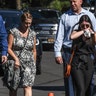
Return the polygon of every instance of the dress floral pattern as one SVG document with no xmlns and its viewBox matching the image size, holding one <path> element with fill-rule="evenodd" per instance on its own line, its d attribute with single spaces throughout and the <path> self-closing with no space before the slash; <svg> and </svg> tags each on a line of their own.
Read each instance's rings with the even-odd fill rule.
<svg viewBox="0 0 96 96">
<path fill-rule="evenodd" d="M 33 40 L 36 34 L 35 33 L 33 30 L 29 29 L 29 33 L 27 38 L 23 37 L 21 37 L 20 33 L 18 29 L 19 28 L 14 28 L 10 30 L 10 32 L 14 37 L 13 47 L 12 47 L 15 54 L 19 57 L 20 61 L 20 68 L 14 70 L 14 61 L 11 56 L 8 56 L 8 61 L 5 68 L 5 72 L 3 80 L 5 86 L 6 86 L 10 89 L 14 89 L 14 90 L 18 88 L 18 87 L 31 86 L 34 84 L 34 81 L 36 73 L 36 65 L 34 61 L 32 50 L 33 48 L 34 42 Z"/>
</svg>

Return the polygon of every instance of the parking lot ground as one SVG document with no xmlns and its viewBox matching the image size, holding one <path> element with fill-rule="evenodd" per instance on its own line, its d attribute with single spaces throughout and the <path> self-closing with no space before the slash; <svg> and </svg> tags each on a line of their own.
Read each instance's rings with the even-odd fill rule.
<svg viewBox="0 0 96 96">
<path fill-rule="evenodd" d="M 36 75 L 36 76 L 33 88 L 33 96 L 48 96 L 49 91 L 50 92 L 53 92 L 55 96 L 65 96 L 64 84 L 63 77 L 63 65 L 59 65 L 55 63 L 54 57 L 54 53 L 49 51 L 47 52 L 43 52 L 42 63 L 42 71 L 41 75 Z M 1 78 L 0 79 L 0 96 L 8 96 L 8 90 L 7 88 L 3 86 Z M 94 95 L 92 96 L 96 96 L 96 73 L 94 76 L 95 89 L 94 87 Z M 18 96 L 24 96 L 23 94 L 23 90 L 20 88 L 18 91 Z"/>
</svg>

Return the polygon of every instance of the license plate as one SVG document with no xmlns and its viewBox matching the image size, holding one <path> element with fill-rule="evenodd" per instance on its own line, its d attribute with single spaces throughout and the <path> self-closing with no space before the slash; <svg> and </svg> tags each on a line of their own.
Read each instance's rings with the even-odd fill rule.
<svg viewBox="0 0 96 96">
<path fill-rule="evenodd" d="M 48 42 L 53 43 L 54 41 L 54 39 L 53 38 L 50 38 L 49 37 Z"/>
</svg>

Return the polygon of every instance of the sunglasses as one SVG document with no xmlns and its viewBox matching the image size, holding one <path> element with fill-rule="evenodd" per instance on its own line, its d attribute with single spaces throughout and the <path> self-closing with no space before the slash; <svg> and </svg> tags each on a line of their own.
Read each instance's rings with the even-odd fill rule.
<svg viewBox="0 0 96 96">
<path fill-rule="evenodd" d="M 81 26 L 80 27 L 84 29 L 85 28 L 89 28 L 90 26 L 90 24 L 81 24 Z"/>
<path fill-rule="evenodd" d="M 31 24 L 31 22 L 23 22 L 26 24 Z"/>
</svg>

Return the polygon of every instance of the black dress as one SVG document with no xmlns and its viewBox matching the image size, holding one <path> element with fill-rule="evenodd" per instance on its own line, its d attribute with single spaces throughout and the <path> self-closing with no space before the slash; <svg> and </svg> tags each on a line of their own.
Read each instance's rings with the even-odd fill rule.
<svg viewBox="0 0 96 96">
<path fill-rule="evenodd" d="M 82 36 L 77 39 L 73 41 L 73 47 L 75 43 L 76 45 L 75 54 L 72 61 L 72 70 L 71 72 L 74 86 L 75 96 L 90 96 L 91 92 L 90 94 L 90 84 L 92 79 L 94 66 L 94 61 L 93 63 L 94 59 L 94 54 L 95 46 L 93 42 L 93 35 L 91 38 L 83 39 L 83 36 Z"/>
</svg>

